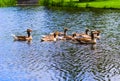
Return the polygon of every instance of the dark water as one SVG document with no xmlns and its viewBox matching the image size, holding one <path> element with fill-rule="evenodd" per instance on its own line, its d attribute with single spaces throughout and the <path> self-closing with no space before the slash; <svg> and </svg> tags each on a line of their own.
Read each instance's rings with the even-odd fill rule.
<svg viewBox="0 0 120 81">
<path fill-rule="evenodd" d="M 58 9 L 56 8 L 50 9 L 43 7 L 10 7 L 6 8 L 0 8 L 0 81 L 120 81 L 120 25 L 120 10 L 113 10 L 107 9 L 109 10 L 97 9 Z M 87 28 L 94 29 L 98 29 L 102 31 L 100 40 L 97 40 L 97 44 L 95 45 L 87 45 L 75 44 L 67 41 L 47 42 L 40 42 L 41 36 L 41 35 L 46 34 L 48 34 L 56 30 L 63 31 L 63 27 L 67 27 L 71 29 L 67 33 L 70 34 L 75 31 L 78 32 L 83 32 Z M 33 40 L 31 43 L 23 42 L 17 42 L 19 41 L 14 42 L 12 36 L 11 38 L 11 34 L 22 35 L 26 35 L 25 29 L 30 28 L 34 31 L 32 32 Z"/>
</svg>

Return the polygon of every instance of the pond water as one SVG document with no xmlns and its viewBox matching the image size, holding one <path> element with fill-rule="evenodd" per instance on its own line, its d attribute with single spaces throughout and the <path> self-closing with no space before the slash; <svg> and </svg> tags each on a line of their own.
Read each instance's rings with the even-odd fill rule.
<svg viewBox="0 0 120 81">
<path fill-rule="evenodd" d="M 120 10 L 116 10 L 106 9 L 108 10 L 100 9 L 63 9 L 57 8 L 35 7 L 8 7 L 6 8 L 0 8 L 0 81 L 120 81 L 120 25 Z M 71 34 L 73 32 L 84 32 L 85 28 L 101 30 L 102 31 L 100 40 L 97 40 L 97 44 L 93 45 L 86 44 L 80 45 L 82 44 L 75 44 L 68 41 L 45 42 L 40 42 L 42 35 L 45 35 L 56 30 L 63 31 L 64 26 L 69 28 L 68 34 Z M 31 28 L 33 30 L 32 33 L 33 39 L 31 43 L 25 42 L 13 41 L 11 34 L 22 35 L 26 35 L 26 32 L 25 32 L 27 28 Z"/>
</svg>

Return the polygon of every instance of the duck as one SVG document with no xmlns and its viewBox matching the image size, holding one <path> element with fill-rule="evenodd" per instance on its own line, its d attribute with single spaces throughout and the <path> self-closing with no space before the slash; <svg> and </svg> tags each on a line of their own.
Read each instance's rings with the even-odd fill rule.
<svg viewBox="0 0 120 81">
<path fill-rule="evenodd" d="M 97 37 L 96 39 L 94 35 L 96 34 L 94 32 L 96 31 L 91 31 L 91 38 L 84 38 L 86 37 L 82 38 L 75 38 L 74 40 L 82 44 L 96 44 L 96 41 Z"/>
<path fill-rule="evenodd" d="M 58 36 L 57 37 L 58 40 L 66 40 L 66 38 L 70 37 L 67 35 L 67 31 L 70 30 L 66 27 L 64 27 L 64 31 L 62 32 L 57 31 Z M 54 35 L 54 33 L 50 33 L 49 35 Z M 41 36 L 44 37 L 46 36 Z"/>
<path fill-rule="evenodd" d="M 61 40 L 72 40 L 76 37 L 76 33 L 71 34 L 73 35 L 65 35 L 61 37 L 57 37 Z"/>
<path fill-rule="evenodd" d="M 61 32 L 57 31 L 58 35 L 58 39 L 62 39 L 64 35 L 65 37 L 67 35 L 67 31 L 70 30 L 66 27 L 65 27 L 63 32 Z M 53 32 L 48 35 L 41 35 L 43 38 L 47 36 L 54 36 L 54 33 L 56 32 Z"/>
<path fill-rule="evenodd" d="M 99 30 L 93 30 L 87 29 L 86 28 L 85 33 L 80 34 L 76 33 L 76 37 L 81 38 L 91 38 L 91 35 L 89 33 L 90 31 L 94 31 L 94 37 L 98 39 L 100 39 L 100 35 L 101 31 Z"/>
<path fill-rule="evenodd" d="M 41 42 L 46 41 L 56 41 L 59 33 L 58 31 L 57 31 L 52 34 L 54 35 L 47 35 L 41 38 Z"/>
<path fill-rule="evenodd" d="M 58 36 L 66 36 L 67 34 L 68 29 L 69 30 L 66 26 L 64 29 L 64 32 L 59 32 Z"/>
<path fill-rule="evenodd" d="M 15 41 L 31 41 L 32 39 L 31 32 L 33 31 L 31 29 L 27 29 L 26 32 L 27 32 L 27 36 L 19 36 L 21 35 L 17 36 L 13 34 L 12 35 Z"/>
<path fill-rule="evenodd" d="M 76 33 L 77 38 L 78 37 L 82 37 L 80 38 L 84 37 L 87 38 L 85 37 L 89 38 L 90 36 L 89 35 L 90 29 L 87 28 L 85 31 L 85 33 Z"/>
</svg>

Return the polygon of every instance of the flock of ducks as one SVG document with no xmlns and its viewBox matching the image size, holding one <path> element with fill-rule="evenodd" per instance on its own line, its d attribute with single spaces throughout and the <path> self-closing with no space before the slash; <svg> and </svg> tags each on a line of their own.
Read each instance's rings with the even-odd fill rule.
<svg viewBox="0 0 120 81">
<path fill-rule="evenodd" d="M 101 34 L 100 30 L 94 30 L 86 29 L 84 33 L 76 33 L 76 32 L 71 35 L 67 35 L 67 31 L 70 30 L 68 28 L 64 28 L 64 31 L 62 32 L 56 31 L 47 35 L 43 35 L 41 39 L 42 43 L 44 41 L 50 41 L 65 40 L 73 40 L 71 41 L 83 44 L 96 44 L 97 41 L 95 40 L 100 39 L 100 32 Z M 12 35 L 15 41 L 31 41 L 32 39 L 31 32 L 33 31 L 31 29 L 27 29 L 26 32 L 27 32 L 27 36 L 20 36 Z"/>
</svg>

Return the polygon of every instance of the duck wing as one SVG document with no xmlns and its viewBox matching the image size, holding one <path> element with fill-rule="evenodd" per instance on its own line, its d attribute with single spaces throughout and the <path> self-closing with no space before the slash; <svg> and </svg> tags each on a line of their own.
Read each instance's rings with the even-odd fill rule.
<svg viewBox="0 0 120 81">
<path fill-rule="evenodd" d="M 54 41 L 54 36 L 52 35 L 48 35 L 50 36 L 46 36 L 41 39 L 41 41 Z"/>
<path fill-rule="evenodd" d="M 91 39 L 89 38 L 76 38 L 77 41 L 83 44 L 91 43 Z"/>
</svg>

